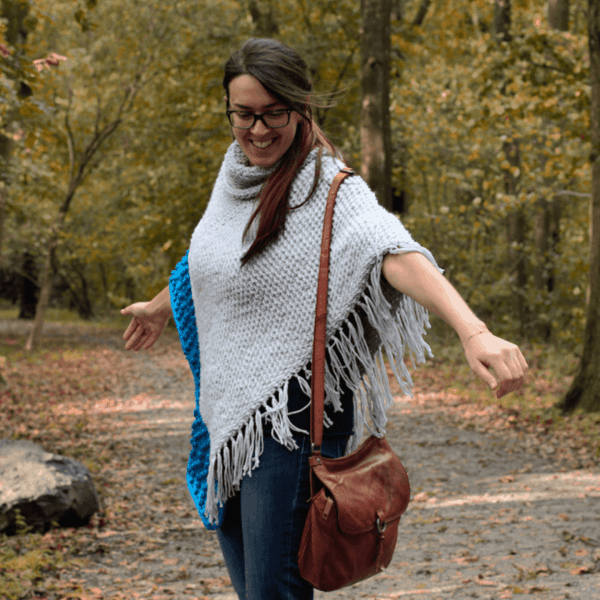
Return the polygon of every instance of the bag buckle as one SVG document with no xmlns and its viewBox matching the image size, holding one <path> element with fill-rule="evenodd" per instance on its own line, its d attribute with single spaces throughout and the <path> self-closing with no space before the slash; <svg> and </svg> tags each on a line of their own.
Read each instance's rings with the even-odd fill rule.
<svg viewBox="0 0 600 600">
<path fill-rule="evenodd" d="M 386 530 L 386 526 L 387 526 L 385 522 L 383 522 L 383 524 L 378 515 L 376 522 L 377 530 L 380 535 Z"/>
</svg>

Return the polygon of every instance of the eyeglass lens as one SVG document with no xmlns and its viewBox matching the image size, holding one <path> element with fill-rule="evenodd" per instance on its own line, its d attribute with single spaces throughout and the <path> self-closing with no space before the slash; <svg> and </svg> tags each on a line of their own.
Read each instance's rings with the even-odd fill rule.
<svg viewBox="0 0 600 600">
<path fill-rule="evenodd" d="M 257 120 L 261 120 L 267 127 L 274 128 L 286 126 L 288 124 L 290 116 L 290 112 L 286 110 L 279 110 L 261 114 L 257 114 L 243 111 L 232 111 L 228 113 L 229 118 L 231 125 L 238 128 L 249 129 L 253 127 Z"/>
</svg>

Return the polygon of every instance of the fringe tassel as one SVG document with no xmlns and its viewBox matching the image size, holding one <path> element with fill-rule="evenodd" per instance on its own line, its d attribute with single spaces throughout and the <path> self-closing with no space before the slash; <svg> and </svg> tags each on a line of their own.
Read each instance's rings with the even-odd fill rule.
<svg viewBox="0 0 600 600">
<path fill-rule="evenodd" d="M 402 295 L 395 309 L 385 296 L 381 280 L 382 256 L 372 269 L 365 289 L 360 299 L 336 334 L 328 341 L 325 380 L 326 404 L 331 403 L 335 411 L 341 410 L 340 388 L 342 383 L 350 389 L 356 389 L 354 407 L 354 434 L 349 441 L 345 452 L 351 452 L 358 446 L 365 425 L 370 433 L 379 437 L 385 435 L 386 411 L 393 403 L 384 354 L 403 392 L 411 397 L 412 379 L 404 363 L 404 353 L 408 350 L 413 366 L 425 361 L 425 356 L 432 356 L 430 347 L 423 339 L 429 324 L 427 311 L 410 298 Z M 287 412 L 288 386 L 287 381 L 281 389 L 277 390 L 246 424 L 233 440 L 220 449 L 211 458 L 207 481 L 217 481 L 216 491 L 209 484 L 205 512 L 211 523 L 217 519 L 219 507 L 239 489 L 242 478 L 258 466 L 263 447 L 262 419 L 270 421 L 272 426 L 272 436 L 289 450 L 298 449 L 292 431 L 309 433 L 292 426 Z M 311 388 L 306 378 L 296 374 L 302 392 L 310 396 Z M 305 377 L 310 377 L 310 369 L 304 368 Z M 324 426 L 331 426 L 332 421 L 328 420 Z"/>
</svg>

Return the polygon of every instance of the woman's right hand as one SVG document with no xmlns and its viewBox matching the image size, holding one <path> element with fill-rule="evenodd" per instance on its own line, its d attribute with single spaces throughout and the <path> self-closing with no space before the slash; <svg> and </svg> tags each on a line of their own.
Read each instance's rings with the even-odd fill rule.
<svg viewBox="0 0 600 600">
<path fill-rule="evenodd" d="M 121 314 L 126 315 L 130 315 L 133 317 L 122 338 L 127 342 L 124 349 L 129 350 L 137 351 L 151 348 L 163 332 L 172 313 L 170 302 L 169 286 L 157 295 L 154 299 L 149 302 L 141 302 L 135 303 L 121 310 Z"/>
</svg>

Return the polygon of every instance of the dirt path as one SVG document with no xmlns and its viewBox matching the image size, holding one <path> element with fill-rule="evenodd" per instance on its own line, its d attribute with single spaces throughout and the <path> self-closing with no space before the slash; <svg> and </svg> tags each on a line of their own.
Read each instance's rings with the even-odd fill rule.
<svg viewBox="0 0 600 600">
<path fill-rule="evenodd" d="M 600 597 L 600 470 L 568 471 L 541 455 L 531 446 L 528 451 L 511 441 L 456 427 L 439 408 L 419 404 L 418 396 L 415 401 L 400 400 L 392 411 L 388 438 L 407 466 L 413 488 L 413 498 L 402 524 L 399 543 L 391 567 L 376 579 L 329 597 L 390 599 L 395 598 L 510 598 L 523 594 L 536 594 L 537 598 L 551 599 L 568 598 L 589 599 Z"/>
<path fill-rule="evenodd" d="M 544 600 L 600 598 L 600 468 L 577 469 L 558 463 L 551 449 L 539 447 L 533 439 L 484 434 L 458 418 L 452 407 L 431 395 L 417 394 L 414 400 L 399 397 L 389 416 L 388 439 L 408 469 L 413 491 L 413 498 L 400 526 L 399 540 L 392 564 L 384 573 L 364 583 L 329 594 L 316 593 L 316 598 L 421 599 L 502 599 L 531 595 Z M 106 524 L 91 537 L 89 546 L 65 575 L 100 599 L 119 598 L 157 600 L 164 598 L 235 600 L 215 536 L 203 528 L 185 486 L 185 471 L 193 406 L 193 384 L 173 335 L 154 352 L 134 355 L 118 350 L 119 341 L 108 336 L 105 341 L 123 371 L 123 389 L 118 397 L 101 398 L 95 406 L 98 418 L 110 420 L 112 430 L 104 439 L 125 457 L 103 467 L 100 483 L 111 497 L 111 511 Z"/>
</svg>

